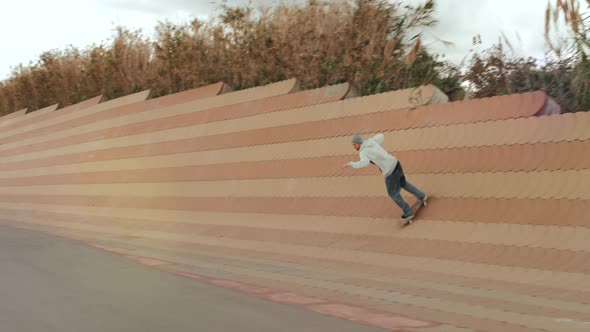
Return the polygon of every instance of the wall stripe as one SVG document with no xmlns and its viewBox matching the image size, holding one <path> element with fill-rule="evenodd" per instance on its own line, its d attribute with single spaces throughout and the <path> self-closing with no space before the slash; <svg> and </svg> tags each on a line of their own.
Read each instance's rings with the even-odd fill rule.
<svg viewBox="0 0 590 332">
<path fill-rule="evenodd" d="M 590 199 L 590 193 L 584 189 L 590 187 L 590 170 L 574 171 L 526 172 L 443 174 L 412 174 L 407 180 L 437 197 L 511 198 L 568 199 Z M 208 196 L 215 197 L 232 196 L 241 197 L 254 196 L 277 197 L 310 197 L 381 196 L 385 193 L 383 176 L 338 176 L 334 174 L 330 177 L 309 177 L 278 179 L 262 179 L 199 181 L 191 185 L 191 194 L 201 197 Z M 69 184 L 136 183 L 182 183 L 197 180 L 200 176 L 190 167 L 162 169 L 55 175 L 20 178 L 8 178 L 0 179 L 0 186 L 19 186 Z M 156 184 L 151 186 L 156 189 L 165 189 Z M 119 193 L 130 193 L 121 188 Z M 181 189 L 176 185 L 172 191 Z M 131 191 L 132 186 L 126 185 Z"/>
<path fill-rule="evenodd" d="M 423 280 L 437 283 L 436 287 L 440 288 L 457 286 L 474 288 L 480 291 L 490 290 L 489 293 L 499 296 L 499 293 L 491 288 L 512 294 L 512 296 L 522 296 L 528 293 L 538 295 L 529 299 L 541 303 L 545 300 L 539 296 L 546 296 L 554 300 L 569 301 L 558 304 L 562 308 L 569 308 L 574 311 L 585 306 L 572 303 L 579 299 L 584 290 L 569 291 L 562 289 L 547 287 L 542 288 L 530 285 L 525 285 L 523 280 L 519 280 L 515 283 L 495 281 L 488 279 L 469 278 L 457 275 L 450 275 L 430 272 L 426 273 L 413 270 L 394 268 L 385 268 L 380 265 L 370 265 L 362 264 L 362 270 L 381 276 L 389 274 L 408 280 Z M 299 257 L 291 255 L 266 253 L 262 256 L 267 260 L 297 262 L 306 265 L 324 266 L 331 269 L 354 269 L 356 266 L 344 264 L 340 261 Z M 260 257 L 253 252 L 235 251 L 225 247 L 214 247 L 215 253 L 226 252 L 232 253 L 242 259 L 246 257 Z M 64 213 L 44 212 L 44 216 L 60 219 L 64 217 Z M 192 247 L 198 247 L 200 252 L 208 251 L 211 246 L 191 244 Z M 77 220 L 88 220 L 97 217 L 81 215 L 77 215 Z M 154 214 L 142 214 L 142 211 L 136 211 L 145 218 L 154 218 Z M 186 218 L 192 220 L 201 214 L 187 214 Z M 107 211 L 101 210 L 95 212 L 107 217 Z M 162 211 L 162 219 L 171 212 Z M 131 243 L 127 242 L 119 244 L 124 246 Z M 113 221 L 120 217 L 112 216 Z M 381 277 L 386 281 L 392 279 Z M 135 219 L 138 224 L 142 221 Z M 80 209 L 77 209 L 82 212 L 87 212 Z M 161 243 L 167 242 L 161 239 Z M 125 213 L 124 209 L 119 211 Z"/>
<path fill-rule="evenodd" d="M 422 220 L 413 227 L 404 232 L 394 232 L 397 225 L 387 218 L 372 220 L 373 228 L 367 229 L 362 218 L 271 214 L 186 211 L 149 210 L 111 209 L 98 211 L 94 210 L 83 210 L 78 206 L 28 204 L 20 209 L 32 209 L 49 214 L 55 214 L 57 218 L 66 217 L 91 223 L 128 224 L 143 228 L 144 222 L 154 222 L 159 225 L 166 225 L 172 229 L 181 229 L 184 224 L 212 227 L 218 226 L 260 228 L 265 228 L 277 231 L 302 231 L 352 235 L 386 236 L 393 241 L 398 238 L 411 239 L 422 239 L 505 245 L 564 250 L 583 251 L 587 252 L 587 239 L 590 234 L 590 229 L 575 227 L 563 227 L 540 225 L 525 225 L 497 223 L 493 224 L 429 220 Z M 19 209 L 10 209 L 7 204 L 0 205 L 6 213 L 18 213 Z M 550 238 L 545 235 L 550 231 L 554 236 Z"/>
<path fill-rule="evenodd" d="M 290 254 L 297 253 L 302 256 L 333 259 L 344 261 L 398 268 L 404 268 L 448 274 L 457 274 L 459 270 L 461 275 L 479 278 L 488 278 L 494 280 L 528 280 L 531 285 L 550 286 L 557 280 L 561 280 L 560 288 L 573 290 L 580 289 L 587 289 L 590 281 L 587 274 L 572 272 L 550 271 L 551 278 L 539 278 L 539 270 L 520 267 L 493 265 L 472 262 L 468 262 L 400 255 L 369 252 L 340 248 L 319 248 L 287 243 L 274 243 L 263 241 L 207 237 L 209 236 L 185 235 L 163 232 L 145 231 L 140 235 L 147 239 L 164 239 L 168 241 L 176 241 L 180 242 L 222 246 L 236 249 L 262 251 Z M 112 232 L 117 226 L 110 227 L 85 225 L 80 224 L 76 228 Z M 51 223 L 59 226 L 62 222 Z M 43 219 L 35 222 L 44 223 Z"/>
<path fill-rule="evenodd" d="M 0 134 L 0 207 L 3 223 L 77 238 L 123 254 L 169 262 L 183 273 L 194 273 L 289 291 L 374 310 L 385 310 L 419 320 L 442 323 L 431 330 L 532 331 L 578 331 L 590 317 L 590 248 L 590 193 L 590 113 L 541 116 L 551 101 L 544 92 L 538 92 L 448 103 L 440 91 L 431 86 L 356 98 L 348 84 L 301 92 L 295 79 L 229 94 L 222 83 L 194 92 L 112 107 L 102 103 L 82 109 L 66 109 L 5 124 Z M 342 164 L 359 158 L 350 143 L 350 135 L 360 133 L 366 137 L 379 132 L 386 134 L 383 146 L 401 160 L 408 180 L 429 194 L 429 205 L 421 211 L 413 225 L 404 228 L 399 224 L 400 210 L 388 196 L 383 177 L 374 165 L 362 170 L 344 169 Z M 404 191 L 403 196 L 410 204 L 416 199 Z"/>
<path fill-rule="evenodd" d="M 185 137 L 189 132 L 198 137 L 214 135 L 213 140 L 219 140 L 222 133 L 226 134 L 239 131 L 252 130 L 252 135 L 267 137 L 277 131 L 287 134 L 294 132 L 298 135 L 306 135 L 304 139 L 336 136 L 343 131 L 348 134 L 351 128 L 362 126 L 353 130 L 361 132 L 369 128 L 380 130 L 402 129 L 462 123 L 471 117 L 470 102 L 454 103 L 454 107 L 450 108 L 443 104 L 435 108 L 427 106 L 416 110 L 405 110 L 393 112 L 381 112 L 391 107 L 385 100 L 395 95 L 391 93 L 372 97 L 356 98 L 337 103 L 327 104 L 333 107 L 318 105 L 296 110 L 291 110 L 210 123 L 210 113 L 199 112 L 154 120 L 139 120 L 135 123 L 73 135 L 60 133 L 46 136 L 42 143 L 37 143 L 25 141 L 14 144 L 6 144 L 0 148 L 0 156 L 12 155 L 16 151 L 23 153 L 90 142 L 100 139 L 106 140 L 121 137 L 120 141 L 130 138 L 124 136 L 134 136 L 136 144 L 145 141 L 148 136 L 151 142 L 161 141 L 163 137 L 168 140 L 178 137 Z M 481 120 L 501 119 L 505 115 L 494 111 L 498 103 L 490 102 L 485 109 L 478 113 Z M 442 118 L 434 116 L 435 113 L 445 112 L 445 108 L 455 117 Z M 236 140 L 232 135 L 228 135 L 227 140 Z M 378 105 L 376 111 L 368 112 L 376 109 L 368 105 Z M 272 138 L 277 142 L 281 141 L 276 135 Z M 258 131 L 254 129 L 260 129 L 266 127 L 274 127 Z M 56 134 L 62 139 L 52 139 Z M 185 130 L 172 130 L 175 128 L 185 128 Z M 412 116 L 412 121 L 403 121 Z M 328 125 L 321 122 L 331 120 Z M 247 136 L 243 141 L 251 141 Z M 302 139 L 295 136 L 292 140 Z M 234 135 L 245 135 L 240 132 Z M 539 109 L 530 107 L 533 111 Z"/>
<path fill-rule="evenodd" d="M 124 197 L 102 196 L 98 194 L 93 196 L 57 195 L 35 196 L 31 199 L 27 199 L 26 203 L 47 204 L 59 206 L 71 205 L 106 208 L 151 209 L 160 209 L 182 211 L 194 211 L 252 213 L 291 215 L 343 216 L 366 218 L 387 218 L 396 222 L 402 211 L 387 197 L 321 197 L 317 198 L 307 197 L 196 197 L 177 196 L 171 197 Z M 428 208 L 421 211 L 420 217 L 427 220 L 534 225 L 557 225 L 583 227 L 589 227 L 587 217 L 590 212 L 590 202 L 586 200 L 501 199 L 447 198 L 431 198 Z M 2 195 L 0 202 L 19 205 L 25 204 L 21 196 Z M 156 190 L 145 189 L 150 193 Z"/>
<path fill-rule="evenodd" d="M 272 84 L 262 87 L 260 87 L 229 93 L 227 95 L 211 97 L 188 103 L 180 104 L 171 104 L 167 107 L 160 107 L 156 104 L 151 107 L 147 107 L 132 108 L 132 110 L 120 110 L 110 113 L 114 118 L 109 118 L 91 122 L 83 126 L 74 126 L 60 130 L 53 130 L 42 137 L 34 137 L 23 139 L 13 143 L 9 143 L 2 146 L 2 150 L 18 146 L 43 142 L 54 138 L 61 138 L 93 130 L 105 129 L 130 123 L 176 115 L 243 102 L 280 95 L 286 94 L 297 90 L 297 81 L 293 79 Z M 169 103 L 174 99 L 168 99 Z M 144 112 L 148 110 L 152 112 Z"/>
<path fill-rule="evenodd" d="M 180 168 L 190 166 L 197 180 L 213 180 L 318 176 L 343 175 L 353 176 L 358 175 L 374 175 L 379 173 L 374 166 L 359 170 L 339 169 L 346 162 L 359 159 L 357 155 L 329 156 L 313 158 L 289 159 L 273 161 L 267 160 L 244 162 L 209 164 L 207 158 L 202 157 L 207 154 L 198 152 L 172 155 L 161 155 L 150 157 L 121 159 L 81 163 L 76 163 L 69 157 L 58 158 L 29 164 L 30 168 L 25 164 L 0 166 L 0 178 L 7 178 L 61 174 L 131 170 L 137 170 L 139 164 L 144 170 L 160 168 Z M 584 141 L 495 146 L 476 148 L 460 148 L 393 152 L 398 159 L 403 161 L 403 167 L 406 173 L 463 173 L 486 172 L 579 170 L 590 168 L 590 155 L 583 152 L 590 150 L 590 140 Z M 10 168 L 20 170 L 12 171 L 1 171 Z M 579 158 L 570 158 L 578 153 Z"/>
<path fill-rule="evenodd" d="M 545 116 L 534 118 L 484 122 L 392 131 L 385 132 L 386 138 L 383 145 L 388 151 L 404 151 L 469 147 L 479 147 L 516 144 L 562 142 L 590 139 L 590 114 L 584 113 L 578 113 L 559 116 Z M 2 158 L 6 162 L 37 159 L 69 153 L 96 151 L 93 156 L 109 155 L 114 152 L 120 156 L 115 158 L 146 156 L 146 142 L 149 142 L 149 152 L 158 151 L 158 154 L 164 154 L 213 150 L 221 146 L 225 148 L 253 146 L 247 154 L 251 155 L 259 150 L 265 155 L 269 155 L 267 146 L 254 146 L 255 142 L 251 144 L 246 140 L 235 138 L 226 143 L 221 142 L 214 146 L 202 146 L 203 137 L 177 139 L 181 137 L 199 136 L 188 130 L 179 132 L 177 137 L 163 137 L 159 140 L 153 137 L 125 137 L 118 139 L 99 141 L 51 149 L 47 146 L 38 146 L 33 149 L 50 149 L 42 152 L 20 154 Z M 332 138 L 323 138 L 311 136 L 296 138 L 277 138 L 266 136 L 262 138 L 274 145 L 272 155 L 277 159 L 290 159 L 323 156 L 328 150 L 331 155 L 349 154 L 351 150 L 348 136 L 355 132 L 364 132 L 359 126 L 358 130 L 341 128 L 338 134 L 325 134 L 320 132 L 317 136 L 326 137 L 339 136 Z M 495 138 L 495 133 L 502 129 L 505 135 L 499 139 Z M 215 137 L 210 137 L 208 141 L 215 141 Z M 375 120 L 375 124 L 383 122 Z M 0 155 L 6 155 L 6 150 Z M 320 129 L 319 122 L 316 127 Z"/>
<path fill-rule="evenodd" d="M 8 119 L 9 120 L 24 115 L 28 109 L 26 108 L 20 110 L 1 116 L 0 119 L 0 127 L 4 126 Z"/>
<path fill-rule="evenodd" d="M 54 119 L 98 105 L 102 100 L 104 96 L 100 95 L 79 103 L 68 106 L 62 109 L 57 109 L 54 112 L 42 114 L 41 116 L 25 119 L 11 125 L 4 126 L 0 132 L 0 137 L 4 137 L 17 133 L 36 129 L 50 119 Z M 132 96 L 138 101 L 142 101 L 141 96 L 147 95 L 146 93 L 140 94 Z M 131 95 L 124 98 L 131 99 Z M 0 138 L 0 142 L 4 143 L 4 141 Z"/>
<path fill-rule="evenodd" d="M 142 92 L 107 101 L 100 104 L 89 107 L 83 112 L 76 112 L 82 108 L 75 109 L 71 107 L 61 110 L 56 114 L 49 114 L 44 117 L 43 121 L 39 121 L 34 125 L 14 131 L 0 131 L 0 142 L 5 143 L 16 142 L 24 140 L 28 138 L 50 134 L 57 131 L 95 122 L 103 119 L 107 119 L 114 114 L 120 115 L 150 110 L 177 104 L 185 103 L 203 98 L 215 96 L 223 92 L 225 88 L 223 82 L 211 85 L 153 99 L 146 100 L 149 96 L 149 91 Z"/>
</svg>

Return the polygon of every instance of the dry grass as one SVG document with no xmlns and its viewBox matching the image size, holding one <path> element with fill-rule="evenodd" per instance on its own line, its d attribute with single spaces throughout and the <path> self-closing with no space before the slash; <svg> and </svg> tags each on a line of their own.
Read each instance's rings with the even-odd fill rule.
<svg viewBox="0 0 590 332">
<path fill-rule="evenodd" d="M 293 77 L 299 78 L 306 89 L 347 81 L 359 86 L 365 95 L 434 82 L 451 95 L 461 90 L 457 82 L 448 79 L 442 74 L 443 66 L 421 46 L 419 35 L 410 37 L 409 32 L 433 23 L 434 0 L 426 0 L 421 5 L 410 8 L 402 7 L 399 3 L 382 0 L 337 0 L 331 1 L 310 1 L 301 6 L 284 3 L 271 8 L 254 9 L 249 7 L 230 8 L 225 7 L 221 15 L 207 22 L 195 21 L 184 26 L 164 22 L 157 27 L 155 40 L 150 40 L 138 33 L 119 28 L 109 43 L 93 46 L 84 50 L 70 49 L 45 53 L 37 62 L 29 66 L 19 66 L 0 87 L 0 113 L 5 114 L 26 107 L 34 110 L 58 102 L 64 106 L 101 94 L 113 98 L 144 89 L 151 88 L 155 97 L 222 81 L 239 90 Z"/>
<path fill-rule="evenodd" d="M 548 47 L 560 58 L 541 67 L 532 59 L 513 59 L 506 56 L 502 45 L 496 45 L 486 53 L 474 56 L 466 75 L 462 75 L 456 68 L 442 63 L 422 45 L 420 32 L 422 27 L 434 25 L 435 0 L 424 0 L 419 6 L 405 7 L 398 1 L 374 0 L 310 0 L 299 6 L 285 2 L 272 8 L 224 7 L 220 15 L 206 22 L 197 20 L 183 26 L 164 22 L 157 26 L 154 40 L 120 27 L 109 42 L 82 50 L 73 48 L 44 53 L 37 62 L 28 66 L 18 66 L 7 81 L 0 83 L 0 114 L 5 114 L 27 107 L 34 110 L 56 103 L 66 106 L 102 94 L 110 99 L 149 88 L 156 97 L 222 81 L 238 90 L 297 76 L 305 89 L 351 81 L 365 95 L 431 83 L 435 84 L 453 99 L 461 99 L 464 93 L 460 85 L 466 79 L 477 88 L 476 97 L 490 96 L 544 89 L 569 111 L 590 110 L 590 62 L 588 58 L 590 47 L 590 19 L 581 6 L 590 0 L 555 0 L 546 10 L 546 34 Z M 551 31 L 561 18 L 568 24 L 570 40 L 558 42 L 551 38 Z"/>
<path fill-rule="evenodd" d="M 21 65 L 14 69 L 10 78 L 0 85 L 0 114 L 6 114 L 26 107 L 33 111 L 58 102 L 61 106 L 67 106 L 104 93 L 107 98 L 112 98 L 138 91 L 146 87 L 146 81 L 149 75 L 150 43 L 138 34 L 119 29 L 110 45 L 95 45 L 88 49 L 83 51 L 74 48 L 70 48 L 63 51 L 52 51 L 44 53 L 36 63 L 26 67 Z"/>
<path fill-rule="evenodd" d="M 590 49 L 590 39 L 588 35 L 590 28 L 588 13 L 584 13 L 579 0 L 556 0 L 549 4 L 545 12 L 545 33 L 549 54 L 542 65 L 536 59 L 526 58 L 516 58 L 509 56 L 505 50 L 504 44 L 511 47 L 506 38 L 498 44 L 480 54 L 476 54 L 471 61 L 469 69 L 462 79 L 469 81 L 475 88 L 474 97 L 484 97 L 538 90 L 544 90 L 560 104 L 565 112 L 590 111 L 590 61 L 588 57 Z M 560 38 L 556 38 L 553 33 L 560 22 L 565 22 L 568 30 L 560 32 Z M 586 0 L 588 4 L 590 9 L 590 0 Z M 474 38 L 474 44 L 479 41 Z"/>
<path fill-rule="evenodd" d="M 549 3 L 546 10 L 545 25 L 545 37 L 550 48 L 559 58 L 557 71 L 559 76 L 556 80 L 563 83 L 562 86 L 567 86 L 564 92 L 575 102 L 571 107 L 572 111 L 585 111 L 590 109 L 590 0 L 585 1 L 586 5 L 584 10 L 584 0 L 556 0 L 553 6 Z M 551 37 L 551 31 L 557 25 L 562 17 L 568 29 L 568 38 L 559 42 L 555 42 Z"/>
<path fill-rule="evenodd" d="M 576 54 L 580 55 L 581 53 L 587 55 L 590 53 L 590 36 L 587 35 L 590 33 L 590 26 L 588 13 L 583 13 L 580 0 L 556 0 L 555 4 L 548 3 L 545 13 L 545 37 L 548 47 L 560 57 L 565 53 Z M 562 19 L 570 31 L 570 39 L 564 41 L 555 40 L 556 38 L 551 35 L 551 31 L 555 30 L 561 19 Z M 590 0 L 586 0 L 588 9 L 590 7 Z"/>
</svg>

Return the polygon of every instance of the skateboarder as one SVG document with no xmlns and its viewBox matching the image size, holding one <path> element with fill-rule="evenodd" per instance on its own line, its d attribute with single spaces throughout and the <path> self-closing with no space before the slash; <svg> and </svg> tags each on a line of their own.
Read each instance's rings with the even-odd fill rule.
<svg viewBox="0 0 590 332">
<path fill-rule="evenodd" d="M 414 195 L 426 206 L 427 195 L 422 192 L 407 181 L 403 172 L 402 166 L 398 160 L 381 147 L 384 138 L 384 134 L 378 134 L 373 137 L 365 140 L 359 135 L 354 135 L 352 138 L 353 147 L 359 152 L 360 158 L 359 162 L 350 162 L 343 166 L 357 169 L 362 168 L 374 163 L 380 170 L 385 178 L 386 187 L 389 195 L 392 199 L 403 211 L 402 220 L 405 222 L 413 218 L 414 213 L 410 207 L 403 199 L 400 193 L 402 188 Z"/>
</svg>

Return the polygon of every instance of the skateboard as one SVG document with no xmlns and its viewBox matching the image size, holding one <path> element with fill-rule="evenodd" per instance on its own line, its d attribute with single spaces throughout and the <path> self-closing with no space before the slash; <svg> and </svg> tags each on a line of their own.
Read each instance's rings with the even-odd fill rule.
<svg viewBox="0 0 590 332">
<path fill-rule="evenodd" d="M 412 212 L 413 210 L 414 215 L 412 218 L 401 222 L 405 225 L 404 226 L 411 224 L 416 217 L 421 208 L 425 205 L 423 201 L 419 200 L 418 200 L 411 206 Z"/>
</svg>

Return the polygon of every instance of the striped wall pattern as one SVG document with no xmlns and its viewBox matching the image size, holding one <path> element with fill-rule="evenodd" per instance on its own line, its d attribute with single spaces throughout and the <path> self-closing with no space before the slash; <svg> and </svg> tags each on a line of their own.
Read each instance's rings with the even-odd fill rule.
<svg viewBox="0 0 590 332">
<path fill-rule="evenodd" d="M 0 209 L 5 223 L 80 238 L 136 255 L 174 263 L 176 269 L 210 277 L 223 278 L 369 308 L 430 323 L 426 326 L 406 326 L 404 331 L 588 331 L 590 315 L 590 113 L 544 115 L 551 100 L 541 92 L 448 103 L 433 86 L 353 98 L 348 84 L 300 92 L 294 79 L 248 90 L 218 94 L 187 100 L 170 96 L 164 101 L 145 101 L 98 111 L 91 107 L 59 116 L 59 110 L 38 121 L 0 131 Z M 343 169 L 341 165 L 358 158 L 350 144 L 351 134 L 373 135 L 379 131 L 385 135 L 384 147 L 401 159 L 409 180 L 432 197 L 413 225 L 402 228 L 398 220 L 402 212 L 388 199 L 382 177 L 374 166 L 361 170 Z"/>
<path fill-rule="evenodd" d="M 0 143 L 4 144 L 24 140 L 28 138 L 43 136 L 64 128 L 78 126 L 84 123 L 91 123 L 115 114 L 119 115 L 136 112 L 142 112 L 175 104 L 181 104 L 204 98 L 215 96 L 228 90 L 222 82 L 204 87 L 190 90 L 174 95 L 175 99 L 171 95 L 144 101 L 149 98 L 150 90 L 111 100 L 98 104 L 102 99 L 102 95 L 81 103 L 58 110 L 57 114 L 46 114 L 41 118 L 25 119 L 9 126 L 3 127 L 0 133 Z"/>
<path fill-rule="evenodd" d="M 46 114 L 55 111 L 59 106 L 59 104 L 54 104 L 41 109 L 34 111 L 30 110 L 26 110 L 28 111 L 24 114 L 30 114 L 28 118 L 31 118 Z"/>
<path fill-rule="evenodd" d="M 24 121 L 29 121 L 34 118 L 45 115 L 54 111 L 58 108 L 59 104 L 55 104 L 32 112 L 27 108 L 5 115 L 0 118 L 0 128 L 8 126 Z"/>
<path fill-rule="evenodd" d="M 9 136 L 15 132 L 15 130 L 20 129 L 20 131 L 35 129 L 37 124 L 43 123 L 45 119 L 51 119 L 71 113 L 80 111 L 87 108 L 92 107 L 100 103 L 103 99 L 102 95 L 87 100 L 83 102 L 69 106 L 59 110 L 59 113 L 56 114 L 51 112 L 37 113 L 29 113 L 24 117 L 18 119 L 18 121 L 3 123 L 1 132 L 5 136 Z M 127 96 L 125 100 L 133 100 L 132 96 Z M 103 106 L 112 103 L 113 101 L 100 105 Z M 142 98 L 136 101 L 141 101 L 144 99 Z M 35 116 L 33 115 L 42 115 L 40 116 Z M 58 109 L 53 110 L 58 111 Z"/>
<path fill-rule="evenodd" d="M 0 116 L 0 124 L 4 123 L 7 120 L 22 116 L 23 115 L 27 112 L 28 108 L 26 108 L 19 110 L 2 116 L 1 118 Z"/>
</svg>

